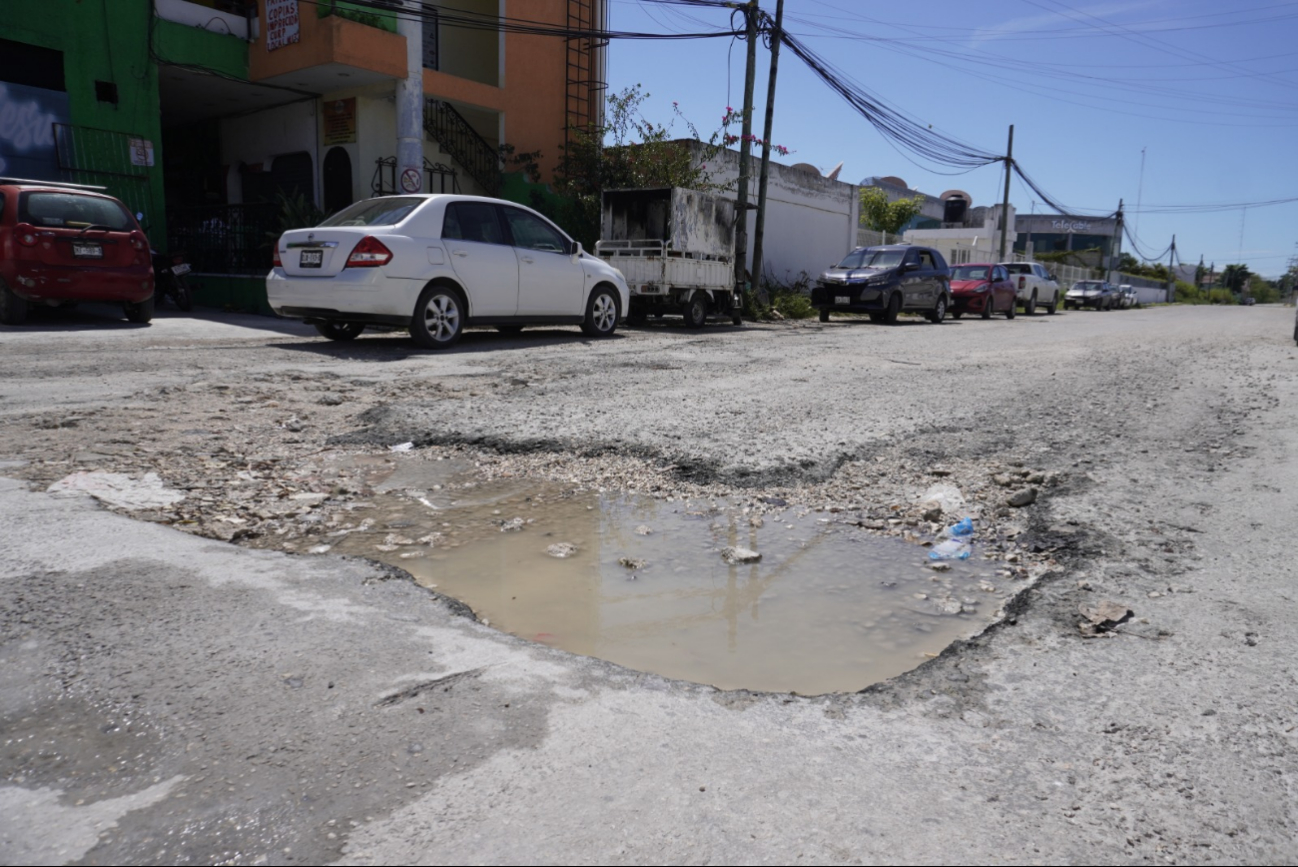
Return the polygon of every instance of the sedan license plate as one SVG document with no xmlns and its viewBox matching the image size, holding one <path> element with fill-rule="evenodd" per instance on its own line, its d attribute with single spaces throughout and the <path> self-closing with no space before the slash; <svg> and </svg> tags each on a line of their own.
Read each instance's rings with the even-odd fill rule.
<svg viewBox="0 0 1298 867">
<path fill-rule="evenodd" d="M 186 263 L 183 263 L 172 266 L 171 270 L 174 275 L 181 276 L 190 273 L 191 269 L 190 265 Z"/>
<path fill-rule="evenodd" d="M 850 296 L 836 296 L 834 303 L 840 305 L 849 305 L 851 302 Z"/>
<path fill-rule="evenodd" d="M 79 258 L 94 258 L 98 259 L 103 257 L 103 249 L 101 245 L 96 243 L 86 243 L 72 242 L 72 248 L 73 256 Z"/>
<path fill-rule="evenodd" d="M 322 268 L 323 250 L 302 250 L 300 258 L 300 267 L 305 268 Z"/>
</svg>

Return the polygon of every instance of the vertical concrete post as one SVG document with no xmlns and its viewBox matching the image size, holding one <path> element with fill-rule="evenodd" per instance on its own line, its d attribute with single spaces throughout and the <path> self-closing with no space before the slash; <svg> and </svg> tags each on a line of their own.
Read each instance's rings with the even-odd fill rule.
<svg viewBox="0 0 1298 867">
<path fill-rule="evenodd" d="M 407 0 L 398 17 L 398 33 L 406 39 L 406 78 L 398 80 L 396 88 L 397 142 L 396 192 L 401 193 L 423 193 L 423 129 L 424 107 L 423 76 L 423 23 L 420 16 L 422 9 L 418 3 Z"/>
</svg>

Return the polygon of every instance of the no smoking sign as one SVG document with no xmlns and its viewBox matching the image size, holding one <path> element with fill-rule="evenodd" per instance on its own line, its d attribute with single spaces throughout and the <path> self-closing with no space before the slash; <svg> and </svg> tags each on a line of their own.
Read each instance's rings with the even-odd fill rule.
<svg viewBox="0 0 1298 867">
<path fill-rule="evenodd" d="M 417 193 L 421 190 L 422 184 L 421 174 L 417 169 L 409 168 L 402 172 L 400 181 L 402 189 L 407 193 Z"/>
</svg>

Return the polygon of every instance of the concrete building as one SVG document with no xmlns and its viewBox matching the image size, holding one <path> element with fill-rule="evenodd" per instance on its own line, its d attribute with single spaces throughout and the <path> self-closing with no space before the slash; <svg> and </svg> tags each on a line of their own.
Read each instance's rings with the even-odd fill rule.
<svg viewBox="0 0 1298 867">
<path fill-rule="evenodd" d="M 812 279 L 837 262 L 855 246 L 860 204 L 857 185 L 827 178 L 809 165 L 785 165 L 772 160 L 769 169 L 767 209 L 764 233 L 763 278 L 790 285 L 804 276 Z M 679 140 L 680 144 L 692 149 L 696 166 L 706 163 L 711 182 L 723 186 L 723 194 L 737 197 L 740 153 L 726 148 L 708 158 L 706 145 L 695 140 Z M 758 194 L 757 174 L 761 154 L 754 154 L 748 200 L 755 206 Z M 755 239 L 756 212 L 747 215 L 750 263 Z"/>
</svg>

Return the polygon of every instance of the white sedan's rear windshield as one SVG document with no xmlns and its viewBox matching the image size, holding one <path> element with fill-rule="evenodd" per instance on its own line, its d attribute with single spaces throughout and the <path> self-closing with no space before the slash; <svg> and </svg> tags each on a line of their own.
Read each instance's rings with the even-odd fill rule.
<svg viewBox="0 0 1298 867">
<path fill-rule="evenodd" d="M 355 203 L 330 217 L 320 224 L 320 227 L 373 226 L 390 226 L 402 221 L 414 210 L 428 199 L 421 197 L 403 197 L 396 196 L 371 199 Z"/>
</svg>

